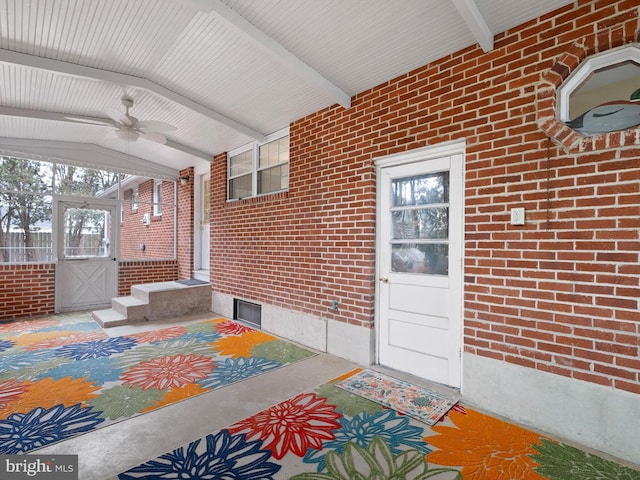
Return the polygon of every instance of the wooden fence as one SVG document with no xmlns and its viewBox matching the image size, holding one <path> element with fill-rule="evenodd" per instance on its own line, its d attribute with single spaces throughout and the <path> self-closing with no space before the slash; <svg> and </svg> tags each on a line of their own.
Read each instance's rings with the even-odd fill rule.
<svg viewBox="0 0 640 480">
<path fill-rule="evenodd" d="M 22 232 L 10 232 L 6 237 L 6 244 L 0 247 L 0 262 L 9 263 L 36 262 L 49 262 L 53 261 L 53 244 L 51 232 L 31 232 L 32 244 L 29 248 L 25 246 L 24 235 Z M 72 256 L 104 256 L 107 252 L 102 244 L 102 240 L 100 234 L 83 234 L 79 247 L 67 247 L 66 254 Z"/>
</svg>

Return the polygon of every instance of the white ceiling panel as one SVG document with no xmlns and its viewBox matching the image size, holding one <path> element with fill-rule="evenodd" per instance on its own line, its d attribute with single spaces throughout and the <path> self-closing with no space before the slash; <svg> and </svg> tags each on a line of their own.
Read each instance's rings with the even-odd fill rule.
<svg viewBox="0 0 640 480">
<path fill-rule="evenodd" d="M 58 156 L 66 153 L 77 162 L 82 155 L 115 163 L 130 155 L 141 166 L 157 165 L 167 176 L 181 168 L 206 164 L 214 155 L 260 139 L 304 116 L 336 104 L 349 109 L 350 97 L 414 69 L 483 40 L 477 33 L 478 26 L 487 28 L 483 48 L 492 43 L 492 36 L 572 2 L 565 0 L 539 0 L 520 3 L 512 0 L 476 0 L 473 4 L 458 0 L 22 0 L 1 0 L 0 5 L 0 151 L 9 151 L 8 142 L 26 143 L 34 155 L 47 151 L 42 142 L 49 142 Z M 141 139 L 130 144 L 116 138 L 105 109 L 114 108 L 123 112 L 122 96 L 133 98 L 130 114 L 141 120 L 158 120 L 178 127 L 168 134 L 165 146 Z M 77 122 L 103 122 L 102 127 Z"/>
<path fill-rule="evenodd" d="M 545 0 L 523 1 L 514 2 L 513 0 L 475 0 L 481 13 L 494 34 L 501 33 L 564 6 L 574 3 L 572 0 Z"/>
<path fill-rule="evenodd" d="M 269 2 L 270 8 L 265 8 L 262 1 L 226 0 L 226 3 L 315 69 L 325 73 L 328 79 L 353 95 L 472 44 L 474 38 L 461 22 L 456 10 L 450 2 L 439 0 L 384 0 L 316 1 L 312 0 Z"/>
</svg>

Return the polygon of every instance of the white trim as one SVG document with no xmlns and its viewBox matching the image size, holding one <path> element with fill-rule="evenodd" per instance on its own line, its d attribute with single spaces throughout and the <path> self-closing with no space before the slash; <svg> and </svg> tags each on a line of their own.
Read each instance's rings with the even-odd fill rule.
<svg viewBox="0 0 640 480">
<path fill-rule="evenodd" d="M 489 27 L 477 6 L 473 0 L 451 0 L 454 5 L 479 44 L 485 53 L 494 49 L 494 37 Z"/>
<path fill-rule="evenodd" d="M 113 172 L 169 180 L 176 180 L 179 174 L 178 170 L 160 165 L 135 156 L 122 153 L 93 144 L 85 143 L 23 139 L 0 137 L 0 154 L 21 158 L 27 158 L 35 160 L 43 160 L 62 164 L 109 170 Z"/>
<path fill-rule="evenodd" d="M 162 216 L 162 198 L 163 190 L 162 186 L 163 182 L 162 180 L 154 180 L 153 191 L 153 216 Z M 160 190 L 159 195 L 157 190 L 159 186 Z"/>
<path fill-rule="evenodd" d="M 437 145 L 424 147 L 400 153 L 385 156 L 374 159 L 374 164 L 378 169 L 390 166 L 395 166 L 403 164 L 457 154 L 466 154 L 466 139 L 459 139 L 441 143 Z"/>
<path fill-rule="evenodd" d="M 629 61 L 640 64 L 640 49 L 637 44 L 631 44 L 591 56 L 582 62 L 571 74 L 557 90 L 557 110 L 558 119 L 563 122 L 570 121 L 570 98 L 573 91 L 582 85 L 592 73 L 599 69 Z"/>
<path fill-rule="evenodd" d="M 290 127 L 286 127 L 282 129 L 265 136 L 263 140 L 259 142 L 252 142 L 236 148 L 227 152 L 227 157 L 232 157 L 251 149 L 264 144 L 269 143 L 274 140 L 290 135 Z"/>
<path fill-rule="evenodd" d="M 232 158 L 247 152 L 252 151 L 251 189 L 252 189 L 251 195 L 241 198 L 229 197 L 229 191 L 227 191 L 227 202 L 232 202 L 248 198 L 254 198 L 289 190 L 287 188 L 264 193 L 258 193 L 258 172 L 265 169 L 259 169 L 259 155 L 260 147 L 267 144 L 289 136 L 289 126 L 265 137 L 264 142 L 254 142 L 235 149 L 231 151 L 227 152 L 227 173 L 226 178 L 228 190 L 230 180 L 250 175 L 246 173 L 232 177 L 230 175 L 230 163 Z M 282 162 L 278 165 L 290 164 L 290 159 L 285 162 Z"/>
</svg>

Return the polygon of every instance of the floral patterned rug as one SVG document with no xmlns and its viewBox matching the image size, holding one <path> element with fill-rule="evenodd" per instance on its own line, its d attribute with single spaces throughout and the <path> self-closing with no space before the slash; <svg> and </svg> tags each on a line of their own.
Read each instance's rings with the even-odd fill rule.
<svg viewBox="0 0 640 480">
<path fill-rule="evenodd" d="M 146 479 L 151 480 L 171 479 L 354 480 L 450 480 L 458 479 L 493 480 L 541 479 L 554 480 L 640 480 L 640 472 L 458 404 L 436 425 L 431 426 L 337 387 L 337 379 L 310 392 L 303 393 L 241 421 L 137 466 L 114 477 L 120 480 Z"/>
<path fill-rule="evenodd" d="M 411 416 L 429 425 L 433 425 L 455 405 L 456 401 L 445 396 L 422 387 L 370 370 L 363 370 L 335 384 L 340 388 L 382 404 L 403 414 Z"/>
<path fill-rule="evenodd" d="M 0 454 L 26 453 L 38 448 L 249 378 L 316 354 L 265 333 L 223 318 L 111 338 L 87 315 L 72 315 L 0 324 Z"/>
</svg>

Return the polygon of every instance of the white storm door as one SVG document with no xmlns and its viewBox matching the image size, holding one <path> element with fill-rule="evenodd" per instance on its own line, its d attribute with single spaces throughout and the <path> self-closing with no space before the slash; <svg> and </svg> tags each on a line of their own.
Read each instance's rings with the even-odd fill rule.
<svg viewBox="0 0 640 480">
<path fill-rule="evenodd" d="M 57 239 L 56 298 L 56 311 L 61 312 L 103 308 L 111 306 L 111 299 L 117 295 L 117 264 L 115 253 L 117 243 L 116 202 L 104 202 L 93 199 L 60 199 L 56 201 Z"/>
<path fill-rule="evenodd" d="M 462 278 L 463 154 L 456 154 L 379 168 L 378 257 L 378 295 L 377 316 L 378 362 L 382 365 L 456 388 L 461 385 Z"/>
<path fill-rule="evenodd" d="M 208 174 L 202 176 L 200 182 L 200 205 L 199 209 L 200 255 L 200 270 L 208 271 L 210 267 L 210 175 Z"/>
</svg>

